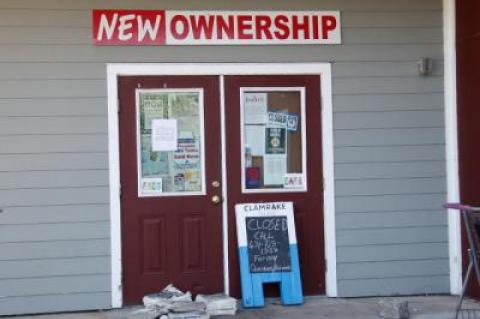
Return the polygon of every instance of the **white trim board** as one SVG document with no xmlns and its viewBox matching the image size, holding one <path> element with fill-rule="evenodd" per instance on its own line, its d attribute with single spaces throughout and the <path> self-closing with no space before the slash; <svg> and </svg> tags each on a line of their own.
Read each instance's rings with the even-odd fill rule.
<svg viewBox="0 0 480 319">
<path fill-rule="evenodd" d="M 455 0 L 443 0 L 444 45 L 444 65 L 445 121 L 446 154 L 447 178 L 447 202 L 460 202 L 459 174 L 458 147 L 457 112 L 457 93 L 456 70 L 456 38 L 455 15 Z M 458 211 L 448 210 L 448 217 L 449 256 L 450 272 L 450 293 L 456 295 L 461 294 L 462 288 L 462 260 L 461 229 L 460 215 Z"/>
<path fill-rule="evenodd" d="M 118 96 L 117 78 L 121 76 L 150 75 L 218 75 L 222 84 L 222 75 L 286 75 L 303 74 L 320 75 L 321 79 L 322 113 L 322 137 L 324 189 L 324 221 L 326 272 L 326 294 L 330 297 L 337 297 L 335 218 L 334 185 L 333 134 L 332 81 L 331 63 L 149 63 L 147 64 L 107 64 L 108 98 L 108 140 L 109 162 L 111 240 L 111 270 L 112 308 L 118 308 L 123 305 L 122 286 L 121 222 L 120 191 L 119 145 Z M 224 263 L 225 292 L 228 292 L 228 254 L 223 255 L 227 259 Z M 227 232 L 224 228 L 224 245 L 228 245 Z M 226 179 L 226 168 L 222 168 L 224 181 Z M 222 137 L 226 126 L 222 122 Z M 225 196 L 226 188 L 222 188 Z M 224 247 L 224 252 L 229 250 Z M 222 147 L 222 153 L 226 152 Z"/>
</svg>

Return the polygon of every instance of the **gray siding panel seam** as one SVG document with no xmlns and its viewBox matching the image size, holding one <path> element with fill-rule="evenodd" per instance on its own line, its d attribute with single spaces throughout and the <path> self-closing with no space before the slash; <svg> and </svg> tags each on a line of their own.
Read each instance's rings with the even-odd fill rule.
<svg viewBox="0 0 480 319">
<path fill-rule="evenodd" d="M 0 277 L 0 283 L 1 285 L 1 281 L 5 280 L 26 279 L 43 279 L 58 278 L 75 277 L 96 276 L 108 276 L 111 274 L 108 272 L 95 272 L 89 273 L 91 272 L 86 272 L 84 273 L 74 273 L 62 275 L 51 275 L 39 276 L 35 276 L 7 277 Z"/>
<path fill-rule="evenodd" d="M 448 256 L 445 257 L 435 257 L 407 259 L 400 259 L 378 260 L 371 260 L 349 261 L 340 261 L 336 264 L 339 265 L 352 265 L 359 264 L 357 265 L 366 264 L 371 264 L 369 263 L 379 264 L 387 262 L 405 262 L 426 261 L 434 261 L 443 262 L 448 264 L 448 260 L 449 260 Z"/>
<path fill-rule="evenodd" d="M 0 301 L 8 299 L 20 298 L 46 296 L 55 296 L 74 295 L 82 295 L 90 293 L 94 291 L 79 291 L 81 292 L 76 292 L 56 293 L 36 294 L 25 295 L 13 296 L 4 296 L 0 297 Z M 109 296 L 112 292 L 109 290 L 99 290 L 93 292 L 98 293 L 108 293 Z"/>
<path fill-rule="evenodd" d="M 443 228 L 448 227 L 448 224 L 441 224 L 437 225 L 431 225 L 409 226 L 390 226 L 374 227 L 370 227 L 348 228 L 337 228 L 337 233 L 347 232 L 354 231 L 378 230 L 393 229 L 420 229 L 439 228 Z M 437 242 L 439 241 L 434 241 Z M 348 246 L 350 245 L 345 245 Z M 352 245 L 355 246 L 357 245 Z"/>
<path fill-rule="evenodd" d="M 111 294 L 111 290 L 100 289 L 98 290 L 94 290 L 74 291 L 70 291 L 54 293 L 48 293 L 34 294 L 10 295 L 6 298 L 17 298 L 36 297 L 50 296 L 65 295 L 79 295 L 83 294 L 100 293 L 106 293 Z M 3 301 L 1 300 L 5 298 L 4 297 L 0 297 L 0 301 Z"/>
<path fill-rule="evenodd" d="M 448 242 L 446 241 L 421 241 L 411 242 L 413 241 L 407 242 L 402 242 L 396 241 L 393 243 L 384 243 L 386 244 L 378 243 L 371 243 L 373 244 L 364 243 L 356 245 L 354 244 L 340 244 L 336 246 L 339 247 L 346 248 L 365 247 L 371 247 L 375 246 L 375 247 L 396 246 L 405 246 L 419 244 L 448 244 Z"/>
<path fill-rule="evenodd" d="M 0 260 L 3 263 L 11 262 L 26 261 L 53 261 L 57 262 L 69 260 L 77 260 L 83 258 L 90 258 L 105 257 L 109 259 L 110 255 L 100 254 L 90 254 L 88 255 L 81 255 L 66 257 L 60 257 L 40 258 L 19 259 L 14 259 Z M 103 238 L 95 238 L 98 239 L 105 239 Z M 88 238 L 87 241 L 89 240 Z"/>
<path fill-rule="evenodd" d="M 6 208 L 26 208 L 35 207 L 40 208 L 40 207 L 44 208 L 51 207 L 59 207 L 80 206 L 90 206 L 105 205 L 109 205 L 109 201 L 105 201 L 103 202 L 86 202 L 84 203 L 80 202 L 74 203 L 76 202 L 68 203 L 50 204 L 46 204 L 18 205 L 4 205 L 1 207 Z"/>
<path fill-rule="evenodd" d="M 449 272 L 444 272 L 440 273 L 433 273 L 425 275 L 413 275 L 395 276 L 391 276 L 371 277 L 351 278 L 340 278 L 337 280 L 341 281 L 345 281 L 364 280 L 376 280 L 389 279 L 402 278 L 406 279 L 413 278 L 427 278 L 436 277 L 443 276 L 441 277 L 449 276 Z"/>
<path fill-rule="evenodd" d="M 63 190 L 68 189 L 82 189 L 103 188 L 107 188 L 109 187 L 108 183 L 103 185 L 95 185 L 75 186 L 67 186 L 69 187 L 63 186 L 59 186 L 39 187 L 0 187 L 0 190 L 34 190 L 61 189 Z"/>
<path fill-rule="evenodd" d="M 45 222 L 25 223 L 1 223 L 0 227 L 7 226 L 14 226 L 35 225 L 61 225 L 70 224 L 68 225 L 75 224 L 91 224 L 104 223 L 108 223 L 111 221 L 108 219 L 97 219 L 99 220 L 95 220 L 81 221 L 82 220 L 71 222 L 73 221 L 59 222 Z M 36 241 L 34 242 L 38 242 L 40 241 Z"/>
<path fill-rule="evenodd" d="M 336 178 L 336 181 L 345 181 L 372 180 L 370 181 L 379 180 L 399 180 L 406 179 L 410 180 L 411 179 L 416 180 L 414 179 L 434 178 L 441 178 L 445 177 L 445 175 L 439 174 L 431 174 L 433 175 L 425 176 L 421 176 L 417 177 L 413 176 L 403 177 L 377 177 L 357 178 Z M 360 164 L 364 164 L 361 162 L 357 163 Z M 384 163 L 388 163 L 390 162 L 386 162 Z"/>
<path fill-rule="evenodd" d="M 24 172 L 22 173 L 28 172 L 32 173 L 39 172 L 91 172 L 89 171 L 96 172 L 103 172 L 108 171 L 108 170 L 107 166 L 106 168 L 89 168 L 81 169 L 83 168 L 77 169 L 28 169 L 6 170 L 0 170 L 0 173 L 15 173 Z M 82 153 L 85 154 L 104 154 L 102 153 L 90 152 L 92 153 Z M 52 153 L 36 153 L 39 154 L 54 154 Z M 97 187 L 104 186 L 102 185 L 97 185 Z M 7 155 L 5 154 L 0 154 L 0 158 L 1 156 L 2 155 Z M 78 153 L 71 153 L 74 154 L 80 154 Z M 26 153 L 20 153 L 23 155 Z"/>
<path fill-rule="evenodd" d="M 371 259 L 357 259 L 353 261 L 341 261 L 341 260 L 337 262 L 337 265 L 344 264 L 351 264 L 372 263 L 383 263 L 394 262 L 415 261 L 436 260 L 446 262 L 448 265 L 448 254 L 445 254 L 445 256 L 438 257 L 436 258 L 431 256 L 427 256 L 423 258 L 419 258 L 417 257 L 413 258 L 395 259 L 383 259 L 379 260 Z"/>
<path fill-rule="evenodd" d="M 336 164 L 394 164 L 411 163 L 432 162 L 440 162 L 444 163 L 445 162 L 443 158 L 440 160 L 432 160 L 428 159 L 422 160 L 395 160 L 387 161 L 389 160 L 381 161 L 374 161 L 376 160 L 368 161 L 358 161 L 358 160 L 346 162 L 342 161 L 337 161 L 336 159 Z M 439 177 L 432 176 L 428 176 L 426 177 L 419 177 L 415 179 L 436 179 Z M 403 178 L 406 179 L 413 179 L 415 178 L 408 177 Z M 367 181 L 371 179 L 363 179 Z M 397 181 L 400 178 L 396 178 Z M 338 148 L 341 149 L 341 147 Z"/>
<path fill-rule="evenodd" d="M 334 146 L 334 149 L 351 148 L 363 148 L 366 146 L 373 148 L 388 148 L 393 146 L 391 145 L 344 145 L 340 146 Z M 413 146 L 411 147 L 420 146 L 445 146 L 445 143 L 426 143 L 424 144 L 420 143 L 418 144 L 395 144 L 396 147 L 406 147 Z"/>
</svg>

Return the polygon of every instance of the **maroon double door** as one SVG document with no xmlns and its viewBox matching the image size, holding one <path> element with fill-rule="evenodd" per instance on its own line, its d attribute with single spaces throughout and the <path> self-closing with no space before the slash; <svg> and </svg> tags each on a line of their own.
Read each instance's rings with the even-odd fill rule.
<svg viewBox="0 0 480 319">
<path fill-rule="evenodd" d="M 139 303 L 145 294 L 158 291 L 170 283 L 194 294 L 224 292 L 224 278 L 229 278 L 230 295 L 237 297 L 241 295 L 235 225 L 234 205 L 238 203 L 277 201 L 294 201 L 296 229 L 299 246 L 302 282 L 305 294 L 325 294 L 325 282 L 322 165 L 320 75 L 297 75 L 265 76 L 224 76 L 225 134 L 226 158 L 222 158 L 221 105 L 220 76 L 136 76 L 120 77 L 118 83 L 120 110 L 119 116 L 120 130 L 120 159 L 122 238 L 123 295 L 125 304 Z M 138 90 L 165 89 L 173 92 L 191 89 L 200 90 L 203 104 L 203 126 L 200 131 L 203 143 L 199 156 L 204 156 L 203 191 L 198 194 L 187 194 L 177 193 L 173 196 L 139 196 L 140 161 L 139 150 Z M 298 120 L 297 126 L 305 128 L 297 131 L 305 141 L 301 155 L 291 155 L 304 162 L 305 190 L 296 192 L 277 191 L 261 192 L 246 192 L 241 158 L 246 155 L 242 152 L 242 88 L 277 91 L 299 88 L 304 91 L 303 100 L 304 114 Z M 224 231 L 228 240 L 228 269 L 224 269 Z M 228 228 L 224 230 L 222 200 L 228 200 L 226 216 Z M 226 180 L 222 180 L 222 160 L 226 165 Z M 225 182 L 227 191 L 227 198 L 222 198 L 222 187 Z M 301 165 L 292 160 L 289 166 Z"/>
</svg>

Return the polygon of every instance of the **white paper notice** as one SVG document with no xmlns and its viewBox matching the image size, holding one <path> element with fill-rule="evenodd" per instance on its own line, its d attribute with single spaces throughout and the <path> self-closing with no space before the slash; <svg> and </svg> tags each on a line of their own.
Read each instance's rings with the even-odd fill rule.
<svg viewBox="0 0 480 319">
<path fill-rule="evenodd" d="M 267 119 L 267 93 L 244 93 L 244 124 L 265 124 Z"/>
<path fill-rule="evenodd" d="M 152 127 L 152 132 L 151 136 L 152 140 L 152 151 L 173 151 L 177 150 L 177 119 L 153 119 L 151 127 Z"/>
<path fill-rule="evenodd" d="M 284 177 L 287 172 L 287 159 L 285 154 L 273 154 L 275 155 L 266 154 L 264 157 L 264 185 L 282 185 L 283 187 L 284 181 Z"/>
<path fill-rule="evenodd" d="M 245 144 L 250 147 L 253 156 L 263 156 L 265 153 L 265 126 L 261 125 L 245 125 Z"/>
</svg>

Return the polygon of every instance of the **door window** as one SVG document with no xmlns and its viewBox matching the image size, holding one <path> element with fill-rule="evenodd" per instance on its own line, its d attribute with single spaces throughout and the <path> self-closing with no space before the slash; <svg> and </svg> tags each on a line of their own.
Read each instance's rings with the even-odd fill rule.
<svg viewBox="0 0 480 319">
<path fill-rule="evenodd" d="M 242 192 L 247 193 L 286 192 L 301 192 L 307 190 L 306 169 L 305 120 L 305 88 L 301 87 L 259 88 L 244 87 L 240 89 L 241 107 L 241 130 Z"/>
<path fill-rule="evenodd" d="M 204 161 L 204 148 L 203 89 L 136 89 L 137 124 L 138 193 L 138 197 L 167 196 L 200 195 L 205 194 Z"/>
</svg>

